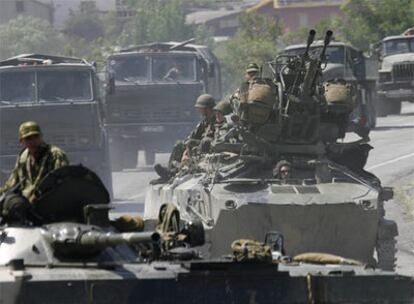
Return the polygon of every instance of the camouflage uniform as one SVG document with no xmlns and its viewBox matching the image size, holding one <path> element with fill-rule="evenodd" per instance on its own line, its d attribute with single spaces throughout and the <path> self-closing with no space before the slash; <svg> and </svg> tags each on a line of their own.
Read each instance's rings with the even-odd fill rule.
<svg viewBox="0 0 414 304">
<path fill-rule="evenodd" d="M 50 172 L 61 167 L 68 165 L 69 163 L 67 156 L 60 148 L 43 143 L 40 148 L 38 160 L 30 157 L 28 149 L 24 149 L 18 156 L 15 167 L 4 187 L 0 188 L 0 194 L 14 187 L 17 183 L 22 182 L 20 189 L 25 197 L 32 203 L 35 199 L 35 190 L 45 176 Z"/>
<path fill-rule="evenodd" d="M 40 146 L 38 146 L 37 154 L 37 158 L 30 156 L 28 147 L 22 150 L 17 158 L 15 167 L 11 175 L 5 184 L 4 187 L 0 188 L 0 194 L 4 193 L 18 185 L 20 182 L 19 189 L 23 196 L 33 203 L 36 198 L 35 192 L 40 183 L 49 172 L 69 164 L 68 158 L 64 152 L 57 147 L 40 142 Z M 35 122 L 29 121 L 21 124 L 19 131 L 19 136 L 20 140 L 24 140 L 32 136 L 41 136 L 42 134 L 39 125 Z"/>
<path fill-rule="evenodd" d="M 205 118 L 197 124 L 197 126 L 192 130 L 187 138 L 186 137 L 185 144 L 188 145 L 201 141 L 202 139 L 206 137 L 210 137 L 210 138 L 214 137 L 215 116 L 213 112 L 210 116 Z"/>
</svg>

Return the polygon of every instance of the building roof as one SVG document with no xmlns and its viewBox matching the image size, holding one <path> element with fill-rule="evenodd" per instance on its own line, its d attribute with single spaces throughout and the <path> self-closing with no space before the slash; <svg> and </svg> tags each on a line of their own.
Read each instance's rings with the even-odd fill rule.
<svg viewBox="0 0 414 304">
<path fill-rule="evenodd" d="M 189 24 L 202 24 L 212 20 L 233 15 L 238 14 L 244 11 L 244 9 L 240 8 L 227 9 L 221 8 L 223 9 L 215 10 L 204 10 L 198 11 L 191 13 L 186 16 L 186 23 Z"/>
<path fill-rule="evenodd" d="M 257 4 L 248 9 L 247 12 L 253 12 L 272 3 L 272 7 L 276 9 L 281 8 L 290 8 L 307 7 L 330 6 L 336 6 L 340 5 L 343 1 L 344 0 L 262 0 Z"/>
</svg>

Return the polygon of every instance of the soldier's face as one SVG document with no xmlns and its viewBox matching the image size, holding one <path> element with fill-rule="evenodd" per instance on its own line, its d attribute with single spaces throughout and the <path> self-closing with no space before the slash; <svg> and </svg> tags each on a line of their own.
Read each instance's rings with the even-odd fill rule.
<svg viewBox="0 0 414 304">
<path fill-rule="evenodd" d="M 216 121 L 217 123 L 221 123 L 224 122 L 224 118 L 225 120 L 223 113 L 219 111 L 216 111 L 215 116 L 216 114 Z"/>
<path fill-rule="evenodd" d="M 289 178 L 290 176 L 290 167 L 288 166 L 282 166 L 280 169 L 280 177 L 283 179 Z"/>
<path fill-rule="evenodd" d="M 27 148 L 32 151 L 33 151 L 39 148 L 42 142 L 42 137 L 39 135 L 31 135 L 20 140 L 21 144 L 26 148 Z"/>
<path fill-rule="evenodd" d="M 204 117 L 206 117 L 212 114 L 212 109 L 210 108 L 197 108 L 198 112 Z"/>
<path fill-rule="evenodd" d="M 257 72 L 248 72 L 250 73 L 246 73 L 245 77 L 247 81 L 251 80 L 255 77 L 257 76 Z"/>
</svg>

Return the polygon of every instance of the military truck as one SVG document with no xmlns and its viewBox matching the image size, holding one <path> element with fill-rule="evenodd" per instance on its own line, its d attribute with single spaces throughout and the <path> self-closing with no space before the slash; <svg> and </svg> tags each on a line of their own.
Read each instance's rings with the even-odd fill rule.
<svg viewBox="0 0 414 304">
<path fill-rule="evenodd" d="M 137 150 L 145 151 L 145 164 L 153 164 L 156 152 L 168 152 L 177 140 L 186 137 L 199 118 L 193 106 L 196 99 L 201 93 L 208 93 L 219 99 L 221 95 L 220 67 L 216 58 L 206 46 L 191 44 L 191 40 L 180 43 L 170 42 L 141 45 L 123 50 L 108 57 L 106 64 L 106 125 L 109 132 L 112 163 L 112 169 L 117 170 L 125 168 L 132 168 L 137 166 Z"/>
<path fill-rule="evenodd" d="M 45 141 L 58 146 L 66 151 L 71 163 L 80 163 L 91 168 L 99 174 L 108 189 L 112 190 L 112 184 L 107 135 L 102 121 L 102 101 L 100 96 L 99 83 L 94 65 L 82 59 L 35 54 L 24 54 L 0 62 L 0 166 L 2 183 L 8 177 L 15 164 L 16 156 L 21 149 L 18 139 L 18 126 L 25 121 L 35 121 L 39 123 L 44 133 Z"/>
<path fill-rule="evenodd" d="M 384 116 L 391 114 L 400 114 L 401 110 L 401 102 L 405 101 L 414 102 L 414 27 L 405 31 L 402 35 L 385 37 L 382 41 L 380 50 L 380 65 L 378 85 L 378 94 L 379 100 L 378 109 L 379 115 Z"/>
<path fill-rule="evenodd" d="M 348 83 L 352 83 L 357 90 L 356 94 L 357 98 L 357 104 L 350 116 L 350 122 L 348 126 L 348 131 L 354 131 L 360 135 L 368 135 L 370 129 L 374 128 L 376 124 L 376 83 L 378 79 L 377 60 L 374 56 L 368 57 L 361 51 L 348 44 L 334 40 L 328 47 L 326 51 L 328 60 L 326 66 L 323 70 L 323 80 L 338 79 L 345 79 Z M 301 55 L 305 52 L 306 45 L 294 45 L 286 47 L 281 54 L 292 55 Z M 311 52 L 322 48 L 323 42 L 318 40 L 311 48 Z"/>
</svg>

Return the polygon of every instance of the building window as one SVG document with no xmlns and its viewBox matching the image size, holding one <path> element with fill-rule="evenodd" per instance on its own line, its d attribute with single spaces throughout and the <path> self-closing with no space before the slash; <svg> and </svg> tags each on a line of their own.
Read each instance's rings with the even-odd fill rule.
<svg viewBox="0 0 414 304">
<path fill-rule="evenodd" d="M 24 1 L 16 1 L 16 11 L 19 12 L 24 12 Z"/>
</svg>

